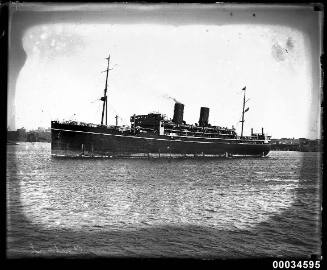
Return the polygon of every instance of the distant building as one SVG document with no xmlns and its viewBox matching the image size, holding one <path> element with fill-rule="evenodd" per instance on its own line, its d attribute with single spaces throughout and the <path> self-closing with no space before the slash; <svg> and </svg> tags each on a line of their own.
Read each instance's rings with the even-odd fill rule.
<svg viewBox="0 0 327 270">
<path fill-rule="evenodd" d="M 40 132 L 45 132 L 46 129 L 43 127 L 38 127 L 37 131 Z"/>
<path fill-rule="evenodd" d="M 7 141 L 10 142 L 17 141 L 18 139 L 18 135 L 17 131 L 9 131 L 8 129 L 7 134 Z"/>
<path fill-rule="evenodd" d="M 36 132 L 32 131 L 30 132 L 28 132 L 27 137 L 27 141 L 30 142 L 37 142 L 38 140 L 38 134 Z"/>
<path fill-rule="evenodd" d="M 315 140 L 311 140 L 306 138 L 301 138 L 297 139 L 293 138 L 282 138 L 280 139 L 271 139 L 272 150 L 289 151 L 313 152 L 315 152 L 321 151 L 321 143 L 319 139 Z"/>
<path fill-rule="evenodd" d="M 45 128 L 40 127 L 36 130 L 28 131 L 24 128 L 17 129 L 17 131 L 11 131 L 7 130 L 7 140 L 8 142 L 19 141 L 38 142 L 51 142 L 51 129 L 49 128 L 45 129 Z"/>
<path fill-rule="evenodd" d="M 26 129 L 23 127 L 24 128 L 17 129 L 17 140 L 20 141 L 26 141 L 27 137 Z"/>
<path fill-rule="evenodd" d="M 321 142 L 320 139 L 312 140 L 311 140 L 304 138 L 300 138 L 300 151 L 307 152 L 318 152 L 322 150 L 321 146 Z"/>
</svg>

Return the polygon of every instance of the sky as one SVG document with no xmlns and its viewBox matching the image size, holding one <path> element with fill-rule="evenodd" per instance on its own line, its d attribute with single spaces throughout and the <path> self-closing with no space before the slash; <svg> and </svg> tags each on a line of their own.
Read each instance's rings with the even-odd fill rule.
<svg viewBox="0 0 327 270">
<path fill-rule="evenodd" d="M 27 129 L 50 126 L 50 120 L 72 120 L 100 124 L 102 104 L 100 98 L 103 94 L 105 81 L 106 57 L 111 56 L 108 84 L 108 124 L 114 124 L 116 114 L 120 125 L 128 125 L 131 115 L 159 112 L 172 119 L 174 106 L 173 98 L 184 104 L 184 120 L 190 124 L 198 123 L 201 106 L 210 107 L 209 124 L 234 128 L 240 133 L 243 96 L 242 88 L 246 86 L 249 111 L 245 115 L 244 135 L 249 134 L 252 127 L 256 133 L 262 129 L 274 138 L 288 137 L 318 138 L 320 129 L 320 73 L 318 60 L 320 52 L 319 27 L 317 13 L 305 8 L 292 7 L 277 9 L 266 7 L 223 6 L 203 8 L 196 5 L 186 6 L 131 6 L 107 5 L 104 9 L 98 5 L 88 12 L 81 6 L 65 6 L 73 14 L 68 21 L 63 14 L 62 6 L 52 6 L 49 11 L 46 6 L 21 6 L 23 16 L 12 16 L 11 29 L 13 49 L 9 55 L 10 61 L 10 77 L 8 100 L 8 126 L 12 129 L 23 127 Z M 36 9 L 37 14 L 52 13 L 52 19 L 45 20 L 44 16 L 32 18 Z M 14 50 L 19 51 L 19 44 L 25 57 L 19 62 Z M 27 26 L 18 31 L 18 25 L 25 21 Z M 173 14 L 174 8 L 181 13 Z"/>
</svg>

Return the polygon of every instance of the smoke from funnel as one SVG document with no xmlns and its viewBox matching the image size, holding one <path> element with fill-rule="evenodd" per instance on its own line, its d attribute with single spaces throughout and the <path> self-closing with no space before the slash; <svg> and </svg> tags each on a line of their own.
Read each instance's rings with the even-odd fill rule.
<svg viewBox="0 0 327 270">
<path fill-rule="evenodd" d="M 174 101 L 176 103 L 183 103 L 177 100 L 177 99 L 166 94 L 162 96 L 165 98 L 170 99 Z"/>
</svg>

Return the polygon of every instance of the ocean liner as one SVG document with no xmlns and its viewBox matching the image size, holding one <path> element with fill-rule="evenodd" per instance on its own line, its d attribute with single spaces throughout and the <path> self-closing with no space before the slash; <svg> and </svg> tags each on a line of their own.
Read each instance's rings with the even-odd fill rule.
<svg viewBox="0 0 327 270">
<path fill-rule="evenodd" d="M 110 54 L 107 60 L 106 79 L 105 83 L 104 94 L 100 99 L 103 103 L 101 118 L 101 124 L 94 124 L 71 121 L 51 121 L 51 156 L 56 157 L 151 157 L 167 157 L 182 156 L 186 157 L 207 156 L 213 157 L 220 156 L 228 157 L 237 156 L 266 156 L 270 150 L 270 136 L 265 135 L 263 129 L 261 133 L 253 133 L 253 129 L 251 129 L 251 136 L 243 136 L 244 116 L 248 109 L 245 109 L 246 99 L 245 97 L 246 87 L 243 88 L 244 93 L 243 97 L 242 122 L 241 136 L 238 136 L 234 128 L 229 128 L 211 125 L 208 121 L 209 117 L 209 108 L 205 107 L 201 107 L 199 121 L 195 125 L 188 124 L 183 120 L 184 104 L 176 102 L 174 106 L 174 111 L 173 118 L 169 119 L 165 116 L 159 113 L 150 113 L 146 115 L 134 115 L 130 117 L 131 126 L 119 126 L 116 119 L 116 125 L 107 125 L 107 96 L 108 78 L 110 59 Z"/>
</svg>

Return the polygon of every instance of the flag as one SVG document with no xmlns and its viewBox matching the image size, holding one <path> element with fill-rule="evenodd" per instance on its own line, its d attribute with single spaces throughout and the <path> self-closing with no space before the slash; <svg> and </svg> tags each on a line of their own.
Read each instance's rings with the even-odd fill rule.
<svg viewBox="0 0 327 270">
<path fill-rule="evenodd" d="M 246 90 L 246 85 L 245 87 L 241 90 Z"/>
<path fill-rule="evenodd" d="M 249 110 L 249 106 L 248 108 L 243 112 L 247 112 Z"/>
</svg>

